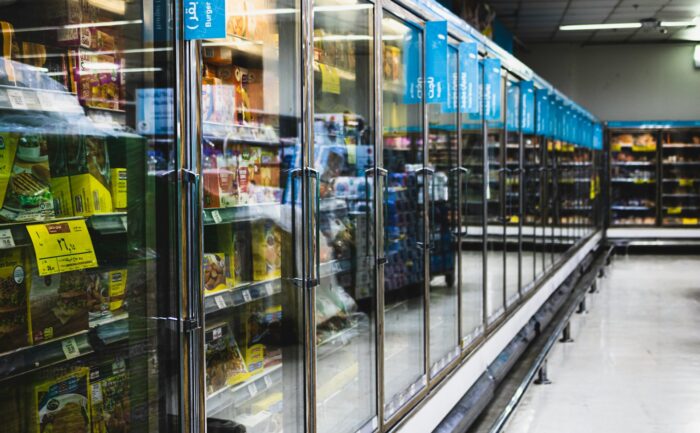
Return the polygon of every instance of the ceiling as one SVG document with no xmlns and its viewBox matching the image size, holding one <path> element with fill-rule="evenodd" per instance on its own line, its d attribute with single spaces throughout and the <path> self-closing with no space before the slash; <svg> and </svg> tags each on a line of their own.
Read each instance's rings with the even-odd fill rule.
<svg viewBox="0 0 700 433">
<path fill-rule="evenodd" d="M 657 29 L 630 29 L 587 31 L 559 31 L 559 25 L 635 22 L 648 18 L 671 21 L 689 21 L 700 15 L 700 0 L 487 0 L 486 2 L 496 11 L 498 19 L 515 34 L 518 40 L 524 43 L 549 42 L 563 42 L 587 44 L 660 42 L 690 40 L 700 41 L 700 26 L 693 28 L 668 28 L 666 35 Z"/>
</svg>

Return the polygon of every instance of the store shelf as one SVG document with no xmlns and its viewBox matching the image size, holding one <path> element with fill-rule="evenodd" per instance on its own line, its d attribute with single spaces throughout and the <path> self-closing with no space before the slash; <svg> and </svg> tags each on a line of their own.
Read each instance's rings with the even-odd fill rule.
<svg viewBox="0 0 700 433">
<path fill-rule="evenodd" d="M 34 345 L 23 347 L 13 351 L 0 354 L 0 380 L 19 375 L 36 369 L 53 365 L 94 353 L 100 348 L 99 345 L 105 345 L 123 341 L 128 337 L 128 313 L 123 312 L 115 315 L 109 315 L 102 318 L 91 320 L 89 329 Z M 98 347 L 93 347 L 94 343 Z"/>
<path fill-rule="evenodd" d="M 255 204 L 225 208 L 205 209 L 203 213 L 203 225 L 207 225 L 225 224 L 262 219 L 280 220 L 281 206 L 279 203 L 264 203 L 262 204 Z"/>
<path fill-rule="evenodd" d="M 272 127 L 264 125 L 251 125 L 224 123 L 205 121 L 203 124 L 203 139 L 213 141 L 225 141 L 230 144 L 237 144 L 237 143 L 278 148 L 276 147 L 293 144 L 279 138 L 276 132 Z"/>
<path fill-rule="evenodd" d="M 206 401 L 207 409 L 207 416 L 215 415 L 223 410 L 233 406 L 239 406 L 244 404 L 258 395 L 271 389 L 282 382 L 282 373 L 281 369 L 282 365 L 274 365 L 276 366 L 264 369 L 247 380 L 235 385 L 227 386 L 208 396 Z"/>
<path fill-rule="evenodd" d="M 667 149 L 686 148 L 700 148 L 700 144 L 688 143 L 666 143 L 662 145 L 663 149 Z"/>
<path fill-rule="evenodd" d="M 665 182 L 674 183 L 678 183 L 691 182 L 689 183 L 696 182 L 700 182 L 700 178 L 665 178 L 661 181 Z"/>
<path fill-rule="evenodd" d="M 211 314 L 223 310 L 236 307 L 281 293 L 282 287 L 280 278 L 266 281 L 247 283 L 222 290 L 206 295 L 204 300 L 205 314 Z"/>
<path fill-rule="evenodd" d="M 334 260 L 326 262 L 320 264 L 320 276 L 322 279 L 341 273 L 350 271 L 352 268 L 352 262 L 349 260 Z"/>
<path fill-rule="evenodd" d="M 647 211 L 652 210 L 656 207 L 644 206 L 628 206 L 622 205 L 618 206 L 614 205 L 610 207 L 612 210 L 623 211 Z"/>
<path fill-rule="evenodd" d="M 645 184 L 651 184 L 655 183 L 655 179 L 631 178 L 613 178 L 612 177 L 611 182 L 618 183 L 624 183 Z"/>
<path fill-rule="evenodd" d="M 674 162 L 670 161 L 663 161 L 663 165 L 668 166 L 695 166 L 700 165 L 700 161 L 678 161 Z"/>
<path fill-rule="evenodd" d="M 0 85 L 0 109 L 18 111 L 32 111 L 53 112 L 65 114 L 84 114 L 84 109 L 78 102 L 77 96 L 67 92 Z"/>
<path fill-rule="evenodd" d="M 614 166 L 654 166 L 656 163 L 653 161 L 628 161 L 626 162 L 612 162 L 611 165 Z"/>
<path fill-rule="evenodd" d="M 561 167 L 588 167 L 592 166 L 592 163 L 588 162 L 563 162 L 558 164 Z"/>
<path fill-rule="evenodd" d="M 666 193 L 662 193 L 663 198 L 664 197 L 675 198 L 689 198 L 700 197 L 700 194 L 692 193 L 693 194 L 687 193 L 676 193 L 672 194 Z"/>
</svg>

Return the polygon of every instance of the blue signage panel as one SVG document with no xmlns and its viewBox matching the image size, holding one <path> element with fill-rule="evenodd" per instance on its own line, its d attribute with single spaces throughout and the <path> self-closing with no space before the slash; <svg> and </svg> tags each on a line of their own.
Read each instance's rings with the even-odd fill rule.
<svg viewBox="0 0 700 433">
<path fill-rule="evenodd" d="M 217 39 L 226 37 L 226 4 L 225 0 L 186 0 L 184 3 L 184 40 L 209 39 Z"/>
<path fill-rule="evenodd" d="M 447 101 L 442 106 L 442 111 L 445 113 L 457 113 L 459 101 L 458 93 L 459 95 L 458 82 L 458 49 L 452 46 L 448 46 L 448 53 L 447 62 L 448 70 L 447 93 Z"/>
<path fill-rule="evenodd" d="M 448 64 L 447 21 L 430 21 L 426 23 L 426 66 L 425 87 L 426 103 L 446 103 L 448 98 Z"/>
<path fill-rule="evenodd" d="M 483 60 L 484 74 L 484 116 L 486 121 L 495 121 L 500 120 L 501 116 L 501 63 L 500 59 L 488 58 Z"/>
<path fill-rule="evenodd" d="M 534 83 L 531 81 L 524 81 L 520 83 L 520 118 L 522 131 L 526 134 L 531 134 L 535 132 L 535 94 Z"/>
<path fill-rule="evenodd" d="M 459 53 L 460 92 L 459 96 L 460 100 L 460 109 L 461 113 L 478 113 L 480 109 L 479 106 L 479 98 L 478 94 L 480 82 L 478 48 L 476 42 L 461 42 L 458 47 Z"/>
<path fill-rule="evenodd" d="M 541 135 L 549 135 L 549 127 L 548 129 L 549 121 L 548 117 L 549 115 L 549 92 L 545 89 L 536 89 L 535 94 L 536 107 L 535 112 L 536 117 L 535 124 L 536 134 Z"/>
<path fill-rule="evenodd" d="M 421 46 L 421 35 L 419 30 L 410 26 L 408 31 L 404 37 L 404 47 L 402 60 L 403 64 L 405 81 L 404 100 L 404 104 L 416 104 L 422 101 L 421 57 L 422 53 Z"/>
<path fill-rule="evenodd" d="M 519 83 L 509 81 L 507 82 L 506 103 L 506 124 L 509 131 L 516 131 L 519 129 L 520 95 L 520 90 Z"/>
</svg>

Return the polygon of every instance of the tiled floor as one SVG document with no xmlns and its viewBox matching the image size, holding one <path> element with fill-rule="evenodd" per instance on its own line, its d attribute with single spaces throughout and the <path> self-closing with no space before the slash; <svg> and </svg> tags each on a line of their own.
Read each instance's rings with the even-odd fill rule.
<svg viewBox="0 0 700 433">
<path fill-rule="evenodd" d="M 607 278 L 602 280 L 600 293 L 588 297 L 590 313 L 575 318 L 572 324 L 574 343 L 556 345 L 549 357 L 549 374 L 553 384 L 544 386 L 532 385 L 506 429 L 507 433 L 618 433 L 622 432 L 645 433 L 700 433 L 700 257 L 661 256 L 619 256 L 614 259 Z"/>
</svg>

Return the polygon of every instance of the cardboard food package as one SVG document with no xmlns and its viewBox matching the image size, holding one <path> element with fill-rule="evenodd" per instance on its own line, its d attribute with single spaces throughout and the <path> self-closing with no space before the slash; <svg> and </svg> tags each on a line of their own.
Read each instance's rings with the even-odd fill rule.
<svg viewBox="0 0 700 433">
<path fill-rule="evenodd" d="M 95 136 L 85 136 L 78 140 L 69 143 L 66 150 L 68 165 L 68 169 L 70 173 L 70 187 L 74 214 L 87 217 L 96 214 L 113 212 L 111 185 L 111 173 L 106 138 Z"/>
<path fill-rule="evenodd" d="M 272 220 L 256 221 L 252 226 L 252 235 L 253 277 L 253 281 L 264 281 L 281 277 L 281 234 L 279 229 Z"/>
<path fill-rule="evenodd" d="M 129 384 L 125 359 L 116 359 L 115 361 L 91 368 L 90 375 L 90 383 L 91 411 L 90 416 L 92 429 L 90 433 L 130 433 L 130 407 Z"/>
<path fill-rule="evenodd" d="M 208 328 L 205 332 L 206 381 L 207 393 L 211 394 L 228 385 L 234 385 L 246 379 L 249 375 L 246 369 L 245 361 L 240 351 L 233 334 L 228 324 L 224 323 L 219 323 Z"/>
<path fill-rule="evenodd" d="M 27 320 L 27 297 L 24 255 L 21 248 L 13 248 L 8 250 L 0 250 L 0 353 L 20 348 L 30 344 Z"/>
<path fill-rule="evenodd" d="M 83 367 L 75 369 L 71 372 L 57 378 L 51 379 L 37 385 L 34 390 L 36 417 L 37 423 L 36 432 L 57 432 L 90 433 L 91 398 L 89 391 L 89 368 Z"/>
<path fill-rule="evenodd" d="M 223 253 L 204 253 L 204 261 L 203 268 L 204 278 L 204 284 L 205 294 L 213 293 L 224 290 L 228 287 L 226 282 L 231 279 L 230 272 L 230 265 L 228 257 Z"/>
<path fill-rule="evenodd" d="M 71 57 L 75 63 L 73 67 L 73 89 L 77 94 L 81 103 L 90 107 L 118 110 L 120 106 L 120 83 L 119 72 L 120 63 L 113 55 L 97 54 L 87 50 L 81 49 L 70 53 Z"/>
<path fill-rule="evenodd" d="M 59 337 L 79 332 L 88 329 L 88 290 L 91 280 L 89 271 L 74 271 L 40 277 L 37 268 L 32 266 L 29 283 L 29 327 L 33 345 Z"/>
<path fill-rule="evenodd" d="M 127 208 L 127 168 L 111 168 L 111 190 L 113 207 L 115 211 L 125 211 Z"/>
<path fill-rule="evenodd" d="M 40 135 L 25 135 L 18 139 L 9 182 L 5 194 L 2 207 L 0 211 L 0 218 L 9 221 L 20 221 L 43 220 L 54 217 L 54 204 L 52 194 L 50 190 L 51 180 L 48 155 L 48 147 L 46 139 Z"/>
</svg>

